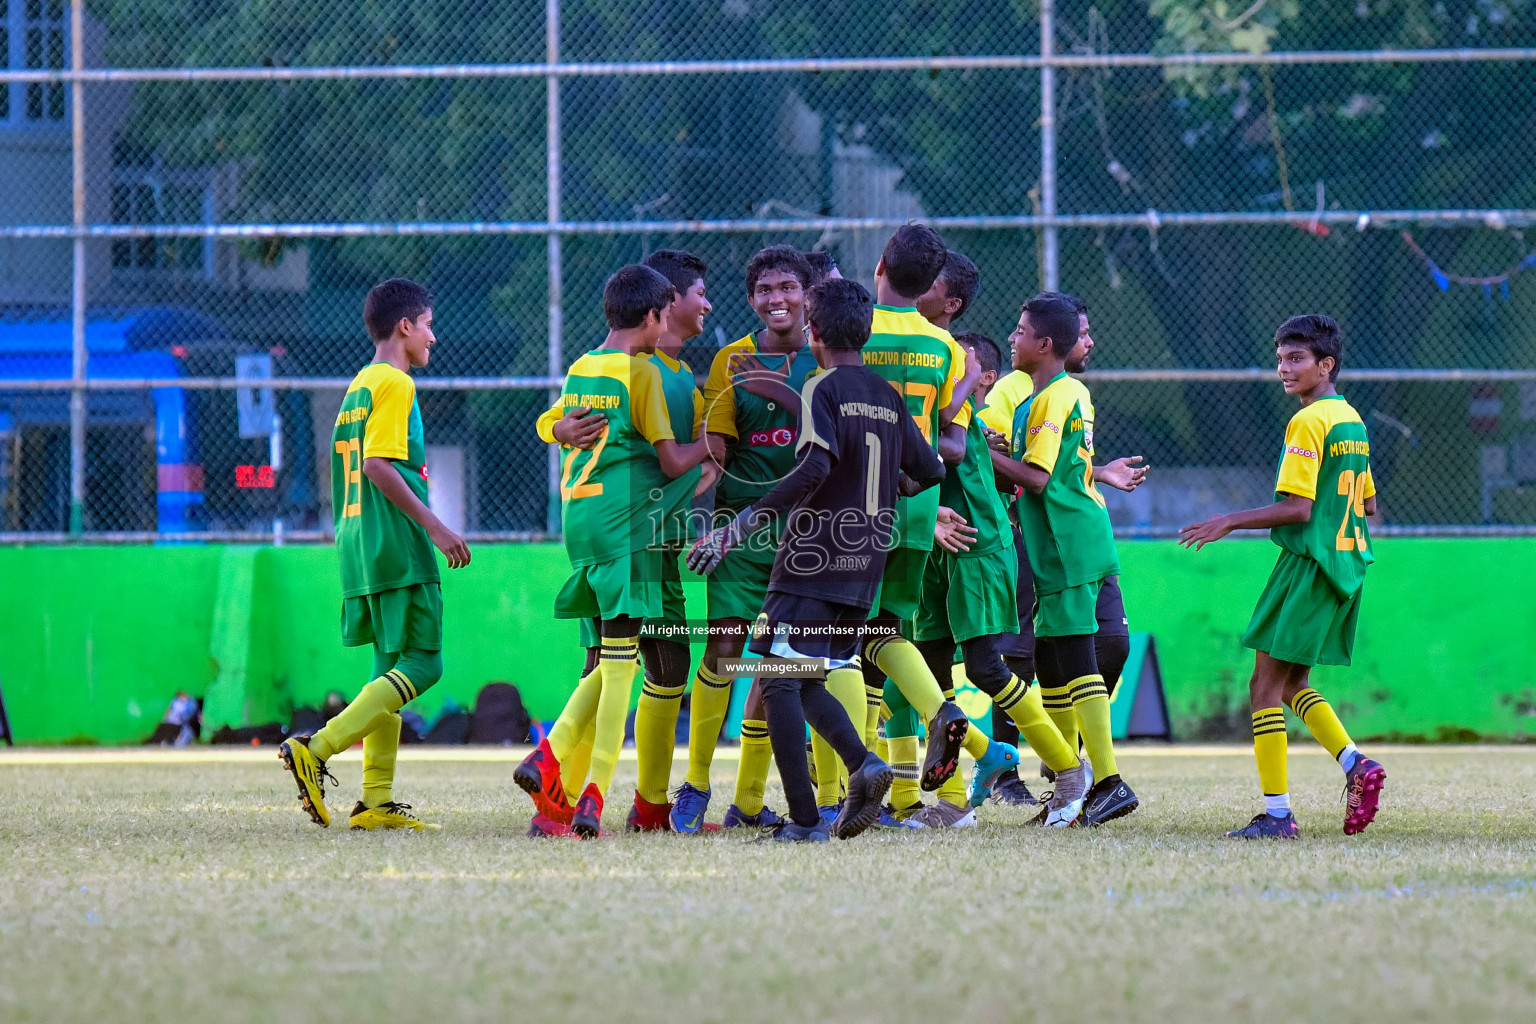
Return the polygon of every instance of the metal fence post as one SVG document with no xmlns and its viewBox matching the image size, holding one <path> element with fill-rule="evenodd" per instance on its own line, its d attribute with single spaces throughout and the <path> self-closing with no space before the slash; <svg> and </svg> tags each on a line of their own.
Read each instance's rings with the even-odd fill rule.
<svg viewBox="0 0 1536 1024">
<path fill-rule="evenodd" d="M 547 104 L 546 115 L 547 148 L 546 153 L 547 198 L 548 348 L 548 375 L 553 381 L 563 377 L 563 322 L 562 240 L 556 228 L 560 220 L 561 180 L 561 138 L 559 76 L 551 72 L 546 75 Z M 548 498 L 546 529 L 552 535 L 560 530 L 560 507 L 559 496 L 560 462 L 558 447 L 549 446 L 547 460 Z M 546 0 L 546 44 L 548 64 L 553 65 L 560 60 L 560 0 Z M 551 404 L 558 398 L 559 390 L 557 385 L 548 391 Z"/>
<path fill-rule="evenodd" d="M 73 240 L 71 305 L 72 327 L 72 388 L 70 398 L 70 490 L 69 533 L 76 537 L 84 531 L 83 506 L 85 494 L 86 395 L 85 386 L 88 356 L 85 339 L 86 305 L 86 257 L 84 229 L 86 223 L 84 84 L 76 77 L 70 84 L 72 143 L 72 201 L 74 236 Z M 70 69 L 78 73 L 84 69 L 83 0 L 71 0 L 70 23 Z"/>
<path fill-rule="evenodd" d="M 1054 0 L 1041 0 L 1040 11 L 1041 96 L 1040 141 L 1041 167 L 1040 189 L 1041 215 L 1048 218 L 1057 214 L 1056 145 L 1056 126 L 1054 88 L 1055 66 L 1050 62 L 1054 47 Z M 1057 226 L 1048 223 L 1043 227 L 1041 253 L 1044 290 L 1055 291 L 1059 286 Z"/>
</svg>

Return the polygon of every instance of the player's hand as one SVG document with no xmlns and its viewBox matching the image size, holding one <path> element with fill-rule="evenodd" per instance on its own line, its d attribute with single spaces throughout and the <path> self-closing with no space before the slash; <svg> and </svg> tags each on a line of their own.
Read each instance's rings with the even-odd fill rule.
<svg viewBox="0 0 1536 1024">
<path fill-rule="evenodd" d="M 446 557 L 450 568 L 457 569 L 468 565 L 471 559 L 470 549 L 463 537 L 440 523 L 434 528 L 429 530 L 429 537 L 435 545 Z"/>
<path fill-rule="evenodd" d="M 743 353 L 736 353 L 729 358 L 728 367 L 732 375 L 738 378 L 737 383 L 750 393 L 768 399 L 777 399 L 775 384 L 786 386 L 790 365 L 787 359 L 782 372 L 770 369 L 754 355 Z"/>
<path fill-rule="evenodd" d="M 960 553 L 971 550 L 971 542 L 978 534 L 978 529 L 972 526 L 960 515 L 948 507 L 940 506 L 935 531 L 935 541 L 948 552 Z"/>
<path fill-rule="evenodd" d="M 553 436 L 560 444 L 580 449 L 589 449 L 594 445 L 607 426 L 606 416 L 601 413 L 594 413 L 590 407 L 583 406 L 570 409 L 552 427 Z"/>
<path fill-rule="evenodd" d="M 706 459 L 701 465 L 702 469 L 700 481 L 694 492 L 695 497 L 704 493 L 716 484 L 723 474 L 723 470 L 716 462 Z"/>
<path fill-rule="evenodd" d="M 689 551 L 686 560 L 689 569 L 700 575 L 706 575 L 712 572 L 723 560 L 727 553 L 739 543 L 741 536 L 740 527 L 737 520 L 733 520 L 729 525 L 711 531 L 699 539 Z"/>
<path fill-rule="evenodd" d="M 992 449 L 1004 455 L 1012 456 L 1008 439 L 1005 435 L 990 428 L 984 428 L 987 445 Z"/>
<path fill-rule="evenodd" d="M 728 451 L 726 438 L 720 434 L 710 433 L 706 435 L 709 451 L 709 460 L 722 468 L 726 460 Z"/>
<path fill-rule="evenodd" d="M 1094 470 L 1095 481 L 1126 492 L 1131 492 L 1145 482 L 1149 467 L 1142 465 L 1144 458 L 1139 456 L 1131 456 L 1115 460 L 1102 466 L 1096 466 Z"/>
<path fill-rule="evenodd" d="M 1233 529 L 1226 515 L 1216 514 L 1201 523 L 1188 525 L 1180 529 L 1178 542 L 1181 546 L 1198 550 L 1206 544 L 1218 541 L 1229 534 Z"/>
</svg>

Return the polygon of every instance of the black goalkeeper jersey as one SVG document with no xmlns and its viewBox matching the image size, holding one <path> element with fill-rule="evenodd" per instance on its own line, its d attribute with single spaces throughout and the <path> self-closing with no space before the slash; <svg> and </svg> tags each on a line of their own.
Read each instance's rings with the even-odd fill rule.
<svg viewBox="0 0 1536 1024">
<path fill-rule="evenodd" d="M 770 579 L 768 590 L 811 597 L 867 610 L 875 599 L 892 542 L 900 472 L 926 487 L 944 477 L 944 466 L 934 448 L 923 437 L 900 395 L 878 374 L 864 366 L 837 366 L 809 378 L 802 393 L 801 422 L 796 452 L 799 463 L 826 458 L 831 467 L 818 487 L 792 507 Z"/>
</svg>

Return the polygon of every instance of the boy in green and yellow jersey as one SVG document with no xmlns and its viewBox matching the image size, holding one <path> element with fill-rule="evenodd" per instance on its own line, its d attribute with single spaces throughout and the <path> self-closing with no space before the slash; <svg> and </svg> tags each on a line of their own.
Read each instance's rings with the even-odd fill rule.
<svg viewBox="0 0 1536 1024">
<path fill-rule="evenodd" d="M 1380 764 L 1358 752 L 1331 706 L 1308 683 L 1312 665 L 1350 665 L 1365 572 L 1374 560 L 1367 519 L 1376 512 L 1375 488 L 1369 464 L 1369 439 L 1360 415 L 1336 391 L 1342 344 L 1337 324 L 1327 316 L 1312 314 L 1289 318 L 1275 333 L 1279 377 L 1287 393 L 1299 397 L 1302 407 L 1288 423 L 1275 486 L 1274 505 L 1216 516 L 1180 530 L 1180 544 L 1197 550 L 1237 529 L 1268 529 L 1281 552 L 1242 641 L 1257 652 L 1250 690 L 1256 760 L 1266 806 L 1247 826 L 1225 834 L 1233 838 L 1297 838 L 1300 832 L 1290 807 L 1287 776 L 1287 738 L 1282 702 L 1294 712 L 1343 768 L 1346 781 L 1345 834 L 1359 833 L 1374 820 L 1386 774 Z"/>
<path fill-rule="evenodd" d="M 678 716 L 691 662 L 690 634 L 679 567 L 681 545 L 692 537 L 691 511 L 695 490 L 707 490 L 718 478 L 719 466 L 706 459 L 698 482 L 688 473 L 667 487 L 664 500 L 648 509 L 657 543 L 673 553 L 663 561 L 663 613 L 659 619 L 647 620 L 642 632 L 641 659 L 644 676 L 634 727 L 638 774 L 636 794 L 625 826 L 631 831 L 668 831 L 671 806 L 667 800 Z M 663 249 L 650 254 L 643 263 L 668 279 L 675 291 L 657 347 L 650 357 L 661 373 L 668 418 L 677 441 L 684 444 L 696 440 L 702 433 L 703 400 L 690 365 L 680 358 L 685 342 L 703 333 L 703 320 L 712 309 L 705 280 L 707 266 L 698 256 L 685 251 Z M 563 410 L 556 405 L 539 418 L 540 439 L 586 449 L 596 443 L 606 417 L 598 410 Z M 595 732 L 595 718 L 590 721 L 576 750 L 560 762 L 567 798 L 574 805 L 586 780 Z M 601 644 L 595 620 L 581 620 L 581 642 L 589 654 L 583 676 L 597 671 Z M 531 826 L 530 835 L 561 835 L 565 828 L 539 814 Z"/>
<path fill-rule="evenodd" d="M 1066 373 L 1065 364 L 1079 340 L 1079 313 L 1069 297 L 1048 292 L 1025 303 L 1011 341 L 1014 367 L 1029 374 L 1035 387 L 1032 398 L 1016 410 L 1012 434 L 1012 459 L 994 458 L 994 470 L 1006 483 L 1022 488 L 1017 504 L 1018 518 L 1035 581 L 1035 659 L 1047 712 L 1078 723 L 1096 780 L 1084 800 L 1083 821 L 1095 825 L 1133 812 L 1139 800 L 1118 774 L 1110 728 L 1109 696 L 1097 663 L 1094 636 L 1098 630 L 1096 606 L 1104 581 L 1120 572 L 1109 514 L 1095 484 L 1093 460 L 1093 406 L 1086 386 Z"/>
<path fill-rule="evenodd" d="M 432 325 L 433 298 L 422 285 L 394 278 L 371 289 L 364 303 L 364 320 L 376 347 L 374 360 L 354 377 L 344 398 L 333 434 L 332 484 L 336 537 L 343 591 L 342 632 L 345 646 L 374 646 L 373 678 L 353 702 L 312 737 L 294 736 L 280 744 L 280 758 L 297 783 L 302 807 L 318 825 L 330 824 L 323 791 L 329 757 L 363 740 L 363 796 L 348 819 L 353 829 L 428 828 L 392 797 L 392 786 L 401 726 L 400 708 L 441 679 L 442 601 L 434 544 L 454 569 L 469 564 L 470 553 L 464 539 L 449 529 L 430 511 L 422 420 L 409 370 L 427 365 L 436 340 Z"/>
<path fill-rule="evenodd" d="M 994 700 L 994 721 L 1007 717 L 1058 777 L 1044 824 L 1056 827 L 1071 826 L 1079 815 L 1087 788 L 1086 771 L 1044 709 L 1039 689 L 1032 686 L 1033 677 L 1018 677 L 1004 659 L 1002 640 L 1018 629 L 1017 570 L 1014 535 L 1003 499 L 998 490 L 985 431 L 974 411 L 983 407 L 1002 360 L 996 343 L 981 334 L 956 335 L 968 358 L 983 368 L 974 393 L 941 438 L 939 452 L 951 469 L 941 484 L 941 504 L 966 521 L 972 535 L 955 546 L 936 546 L 928 558 L 913 637 L 935 677 L 950 677 L 958 644 L 970 682 Z M 984 758 L 977 762 L 968 791 L 951 796 L 948 783 L 939 790 L 939 802 L 908 818 L 908 826 L 957 827 L 975 823 L 973 808 L 985 802 L 998 775 L 1018 764 L 1018 752 L 1011 744 L 995 739 Z"/>
<path fill-rule="evenodd" d="M 604 286 L 604 311 L 610 330 L 604 344 L 580 357 L 568 372 L 559 401 L 562 409 L 601 411 L 605 419 L 591 448 L 568 447 L 563 458 L 560 484 L 565 544 L 573 571 L 554 601 L 556 618 L 597 619 L 601 643 L 598 670 L 582 679 L 548 736 L 513 774 L 515 782 L 533 797 L 540 812 L 586 839 L 600 834 L 603 805 L 622 746 L 643 621 L 663 615 L 667 559 L 677 553 L 657 541 L 658 517 L 676 486 L 691 492 L 701 479 L 697 468 L 708 453 L 705 438 L 679 445 L 672 430 L 660 369 L 652 360 L 675 289 L 666 278 L 646 266 L 621 267 Z M 567 799 L 559 764 L 577 749 L 590 718 L 596 719 L 588 782 L 573 811 Z"/>
<path fill-rule="evenodd" d="M 927 724 L 928 747 L 920 775 L 921 789 L 934 791 L 955 774 L 962 746 L 976 760 L 984 758 L 991 740 L 971 725 L 954 701 L 946 701 L 941 686 L 910 639 L 911 621 L 917 612 L 924 569 L 934 543 L 939 507 L 937 488 L 897 502 L 895 532 L 863 657 L 866 686 L 873 698 L 875 686 L 883 686 L 883 697 L 894 722 L 914 712 Z M 965 375 L 966 357 L 947 330 L 930 323 L 916 308 L 917 300 L 931 289 L 943 270 L 948 252 L 938 233 L 923 225 L 905 225 L 890 237 L 876 269 L 876 301 L 871 336 L 864 350 L 864 363 L 901 393 L 923 437 L 936 447 L 940 433 L 957 414 L 956 386 Z M 873 722 L 866 722 L 866 735 L 873 732 Z M 901 798 L 893 784 L 892 802 Z"/>
<path fill-rule="evenodd" d="M 794 469 L 800 410 L 798 404 L 759 395 L 745 387 L 748 378 L 761 375 L 798 393 L 817 366 L 805 334 L 805 293 L 813 273 L 803 254 L 784 244 L 755 253 L 746 268 L 747 298 L 764 326 L 717 352 L 704 388 L 706 428 L 723 471 L 715 493 L 716 520 L 728 520 L 757 500 Z M 694 682 L 690 712 L 688 775 L 675 794 L 670 820 L 673 830 L 688 834 L 703 831 L 710 797 L 710 768 L 721 727 L 727 713 L 733 680 L 719 671 L 721 661 L 741 658 L 750 624 L 761 613 L 783 526 L 775 523 L 732 550 L 707 579 L 709 640 Z M 762 699 L 755 684 L 745 705 L 735 798 L 724 819 L 723 826 L 768 827 L 782 819 L 762 802 L 772 756 Z"/>
</svg>

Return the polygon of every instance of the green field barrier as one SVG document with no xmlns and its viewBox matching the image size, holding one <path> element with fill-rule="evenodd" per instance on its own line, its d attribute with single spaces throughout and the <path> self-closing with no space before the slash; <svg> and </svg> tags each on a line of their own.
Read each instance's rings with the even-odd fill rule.
<svg viewBox="0 0 1536 1024">
<path fill-rule="evenodd" d="M 370 653 L 339 645 L 339 586 L 333 549 L 322 547 L 157 546 L 0 548 L 0 678 L 17 742 L 136 742 L 151 732 L 178 688 L 206 698 L 205 734 L 220 725 L 285 720 L 294 705 L 318 706 L 331 689 L 351 698 L 368 678 Z M 1402 740 L 1523 739 L 1536 731 L 1536 617 L 1536 539 L 1382 539 L 1366 587 L 1353 668 L 1319 670 L 1313 678 L 1356 736 Z M 1277 552 L 1266 540 L 1240 540 L 1189 553 L 1168 542 L 1122 543 L 1123 587 L 1133 631 L 1155 636 L 1175 737 L 1183 739 L 1243 738 L 1248 730 L 1246 683 L 1253 659 L 1239 638 Z M 551 619 L 551 601 L 569 566 L 558 545 L 477 546 L 469 569 L 443 573 L 446 622 L 443 681 L 413 705 L 429 719 L 447 697 L 469 706 L 482 684 L 497 679 L 516 683 L 535 718 L 554 718 L 582 665 L 575 624 Z"/>
</svg>

